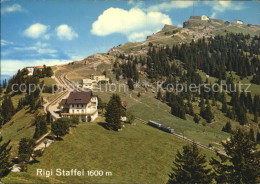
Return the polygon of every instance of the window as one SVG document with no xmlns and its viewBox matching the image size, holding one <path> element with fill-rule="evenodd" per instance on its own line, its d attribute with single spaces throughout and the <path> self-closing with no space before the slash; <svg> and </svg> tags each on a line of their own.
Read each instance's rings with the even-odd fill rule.
<svg viewBox="0 0 260 184">
<path fill-rule="evenodd" d="M 72 104 L 72 107 L 74 107 L 74 104 Z"/>
</svg>

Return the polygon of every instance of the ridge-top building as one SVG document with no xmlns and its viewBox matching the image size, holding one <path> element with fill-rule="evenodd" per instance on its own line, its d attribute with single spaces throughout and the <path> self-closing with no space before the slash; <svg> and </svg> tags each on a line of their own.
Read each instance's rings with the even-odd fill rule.
<svg viewBox="0 0 260 184">
<path fill-rule="evenodd" d="M 91 122 L 95 120 L 98 116 L 98 107 L 97 109 L 98 104 L 98 100 L 97 96 L 93 95 L 92 91 L 83 92 L 79 92 L 75 91 L 70 93 L 68 98 L 61 101 L 60 105 L 62 108 L 61 113 L 61 117 L 73 118 L 74 117 L 78 118 L 80 122 Z"/>
</svg>

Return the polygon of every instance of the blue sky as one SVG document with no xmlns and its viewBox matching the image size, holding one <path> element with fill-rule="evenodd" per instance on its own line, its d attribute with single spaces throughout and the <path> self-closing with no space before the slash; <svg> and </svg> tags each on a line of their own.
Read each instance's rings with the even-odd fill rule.
<svg viewBox="0 0 260 184">
<path fill-rule="evenodd" d="M 180 26 L 193 14 L 193 2 L 191 1 L 119 1 L 110 1 L 100 0 L 94 1 L 78 0 L 5 0 L 1 2 L 1 54 L 2 74 L 13 75 L 19 68 L 44 64 L 49 65 L 59 64 L 82 59 L 94 53 L 106 52 L 114 46 L 128 42 L 142 41 L 149 35 L 160 30 L 164 24 L 170 24 Z M 232 21 L 235 19 L 241 19 L 245 23 L 260 24 L 260 2 L 254 1 L 200 1 L 194 3 L 194 15 L 207 15 L 210 17 Z"/>
</svg>

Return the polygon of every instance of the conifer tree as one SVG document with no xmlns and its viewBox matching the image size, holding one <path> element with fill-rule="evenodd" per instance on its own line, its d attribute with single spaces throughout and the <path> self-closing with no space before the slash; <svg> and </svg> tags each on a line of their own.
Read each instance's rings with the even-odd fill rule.
<svg viewBox="0 0 260 184">
<path fill-rule="evenodd" d="M 157 98 L 159 100 L 163 99 L 162 98 L 161 90 L 159 89 L 157 93 L 156 99 Z"/>
<path fill-rule="evenodd" d="M 240 124 L 241 125 L 245 125 L 247 122 L 247 117 L 245 109 L 239 105 L 235 107 L 236 110 L 237 120 Z"/>
<path fill-rule="evenodd" d="M 115 94 L 113 94 L 110 99 L 110 100 L 107 105 L 106 110 L 105 116 L 107 124 L 108 129 L 111 129 L 117 131 L 122 128 L 121 121 L 121 117 L 123 113 L 123 110 L 121 104 L 121 100 L 119 96 Z"/>
<path fill-rule="evenodd" d="M 232 127 L 230 122 L 225 123 L 227 124 L 222 128 L 222 131 L 230 133 L 232 132 Z"/>
<path fill-rule="evenodd" d="M 18 157 L 19 157 L 20 162 L 24 163 L 28 163 L 30 160 L 30 158 L 36 158 L 34 157 L 33 157 L 33 153 L 35 144 L 35 140 L 34 140 L 30 138 L 22 138 L 19 143 Z"/>
<path fill-rule="evenodd" d="M 212 158 L 210 162 L 214 170 L 215 180 L 219 183 L 252 183 L 252 184 L 257 182 L 257 178 L 260 173 L 260 164 L 259 155 L 260 153 L 256 146 L 256 143 L 250 140 L 250 136 L 246 133 L 239 129 L 234 132 L 235 133 L 231 136 L 230 140 L 225 143 L 223 142 L 222 144 L 224 148 L 225 152 L 227 156 L 222 155 L 218 154 L 220 161 L 218 159 Z"/>
<path fill-rule="evenodd" d="M 211 110 L 211 106 L 210 105 L 208 101 L 207 106 L 203 114 L 203 118 L 205 118 L 208 123 L 212 123 L 211 122 L 214 118 L 214 116 Z"/>
<path fill-rule="evenodd" d="M 258 117 L 257 112 L 254 112 L 254 122 L 257 123 L 258 123 Z"/>
<path fill-rule="evenodd" d="M 250 135 L 250 140 L 254 142 L 256 141 L 254 129 L 252 128 L 250 128 L 249 137 Z"/>
<path fill-rule="evenodd" d="M 1 178 L 2 178 L 7 175 L 10 171 L 12 169 L 10 169 L 12 164 L 11 164 L 10 160 L 10 156 L 11 146 L 9 146 L 10 140 L 5 143 L 2 143 L 3 139 L 0 135 L 0 180 L 1 182 Z"/>
<path fill-rule="evenodd" d="M 170 184 L 183 184 L 190 183 L 188 184 L 206 183 L 210 183 L 212 180 L 211 169 L 207 169 L 207 163 L 206 156 L 200 153 L 200 151 L 195 143 L 191 144 L 193 145 L 189 145 L 183 146 L 183 149 L 182 154 L 178 149 L 177 154 L 174 163 L 174 167 L 172 168 L 173 172 L 170 174 L 170 178 L 168 182 Z"/>
<path fill-rule="evenodd" d="M 127 83 L 130 90 L 133 90 L 134 88 L 134 81 L 133 83 L 132 79 L 128 79 Z"/>
<path fill-rule="evenodd" d="M 258 131 L 257 133 L 256 140 L 259 145 L 260 143 L 260 132 Z"/>
<path fill-rule="evenodd" d="M 47 126 L 46 117 L 43 115 L 37 115 L 35 118 L 35 131 L 34 138 L 38 138 L 44 134 L 47 133 Z"/>
<path fill-rule="evenodd" d="M 205 105 L 204 100 L 202 97 L 199 105 L 200 107 L 200 115 L 203 117 L 205 110 Z"/>
<path fill-rule="evenodd" d="M 10 96 L 9 95 L 5 97 L 2 103 L 2 114 L 4 121 L 4 123 L 8 122 L 11 118 L 15 112 L 15 108 L 14 107 Z"/>
<path fill-rule="evenodd" d="M 103 111 L 106 105 L 101 99 L 101 98 L 98 97 L 98 109 L 102 109 L 101 110 L 103 114 Z"/>
<path fill-rule="evenodd" d="M 200 119 L 198 115 L 196 114 L 194 114 L 194 116 L 193 120 L 195 123 L 199 123 Z"/>
</svg>

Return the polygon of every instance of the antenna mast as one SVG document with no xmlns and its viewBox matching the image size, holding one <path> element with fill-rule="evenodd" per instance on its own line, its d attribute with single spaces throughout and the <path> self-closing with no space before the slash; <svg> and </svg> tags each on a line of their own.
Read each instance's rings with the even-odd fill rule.
<svg viewBox="0 0 260 184">
<path fill-rule="evenodd" d="M 193 3 L 193 16 L 195 16 L 194 13 L 194 0 Z"/>
</svg>

